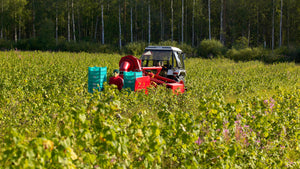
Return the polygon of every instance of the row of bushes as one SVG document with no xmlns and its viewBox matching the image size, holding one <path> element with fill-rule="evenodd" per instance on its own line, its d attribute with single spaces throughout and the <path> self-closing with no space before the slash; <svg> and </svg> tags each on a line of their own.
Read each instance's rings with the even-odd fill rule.
<svg viewBox="0 0 300 169">
<path fill-rule="evenodd" d="M 260 60 L 269 63 L 277 62 L 290 61 L 300 62 L 300 47 L 283 47 L 273 50 L 266 49 L 261 47 L 251 48 L 245 43 L 245 39 L 241 38 L 233 44 L 231 49 L 226 48 L 220 41 L 216 40 L 203 40 L 198 47 L 193 47 L 187 44 L 183 43 L 179 43 L 175 41 L 164 41 L 157 44 L 150 44 L 150 45 L 173 46 L 178 47 L 184 51 L 188 57 L 198 57 L 207 58 L 220 57 L 224 57 L 232 59 L 236 61 L 241 61 Z M 16 43 L 11 41 L 0 40 L 0 49 L 3 50 L 15 49 L 26 50 L 51 50 L 56 51 L 85 52 L 92 52 L 113 53 L 117 52 L 121 53 L 130 54 L 137 56 L 141 55 L 145 48 L 148 44 L 144 42 L 137 42 L 129 43 L 122 48 L 121 51 L 118 47 L 111 45 L 104 45 L 92 42 L 68 42 L 64 40 L 43 42 L 37 39 L 30 39 L 26 40 L 21 40 Z"/>
<path fill-rule="evenodd" d="M 160 42 L 159 44 L 154 44 L 152 45 L 171 46 L 175 46 L 180 48 L 186 53 L 188 57 L 217 58 L 223 57 L 231 59 L 237 61 L 244 61 L 259 60 L 263 61 L 267 63 L 281 62 L 290 61 L 300 62 L 300 48 L 290 47 L 291 48 L 283 47 L 273 50 L 265 49 L 261 47 L 251 48 L 242 41 L 244 40 L 240 40 L 235 43 L 231 49 L 226 48 L 220 41 L 214 40 L 203 40 L 198 47 L 193 48 L 189 45 L 185 44 L 180 44 L 174 41 L 173 42 L 169 41 Z M 125 48 L 125 52 L 135 55 L 140 55 L 143 51 L 147 44 L 143 42 L 137 42 L 128 44 Z"/>
</svg>

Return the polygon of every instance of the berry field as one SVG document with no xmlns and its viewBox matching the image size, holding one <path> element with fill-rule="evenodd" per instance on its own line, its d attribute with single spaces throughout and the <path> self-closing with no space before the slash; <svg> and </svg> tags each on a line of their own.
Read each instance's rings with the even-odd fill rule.
<svg viewBox="0 0 300 169">
<path fill-rule="evenodd" d="M 106 85 L 103 92 L 88 93 L 88 68 L 93 66 L 108 67 L 108 78 L 117 66 L 122 55 L 116 54 L 108 54 L 33 52 L 8 51 L 0 53 L 0 168 L 233 168 L 300 168 L 300 66 L 293 63 L 281 63 L 268 65 L 257 61 L 247 62 L 236 62 L 226 59 L 208 59 L 190 58 L 186 59 L 187 76 L 186 81 L 187 92 L 177 96 L 163 86 L 156 88 L 150 88 L 148 96 L 141 92 L 131 92 L 127 90 L 118 91 L 115 87 Z"/>
</svg>

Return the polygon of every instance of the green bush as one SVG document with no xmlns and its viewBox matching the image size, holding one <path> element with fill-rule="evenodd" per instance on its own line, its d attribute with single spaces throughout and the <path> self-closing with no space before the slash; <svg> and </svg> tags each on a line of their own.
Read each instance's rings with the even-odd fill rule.
<svg viewBox="0 0 300 169">
<path fill-rule="evenodd" d="M 157 45 L 164 46 L 171 46 L 178 47 L 179 45 L 177 41 L 176 41 L 166 40 L 168 41 L 163 41 L 158 43 Z"/>
<path fill-rule="evenodd" d="M 196 55 L 196 49 L 192 47 L 192 46 L 185 43 L 184 43 L 180 45 L 179 44 L 179 48 L 185 53 L 187 57 L 195 57 Z"/>
<path fill-rule="evenodd" d="M 79 52 L 93 52 L 110 53 L 114 53 L 112 52 L 117 50 L 110 45 L 104 45 L 97 43 L 83 41 L 79 42 L 67 42 L 66 40 L 62 39 L 61 38 L 58 42 L 52 49 L 56 51 L 62 51 Z"/>
<path fill-rule="evenodd" d="M 234 42 L 233 47 L 233 48 L 238 49 L 243 49 L 248 48 L 248 39 L 245 37 L 240 37 Z"/>
<path fill-rule="evenodd" d="M 290 60 L 290 57 L 286 55 L 279 54 L 274 51 L 275 52 L 269 51 L 263 56 L 262 61 L 264 61 L 266 63 L 284 62 L 286 62 Z"/>
<path fill-rule="evenodd" d="M 263 49 L 259 48 L 246 48 L 238 50 L 234 48 L 233 48 L 229 50 L 228 50 L 226 54 L 226 58 L 227 57 L 236 61 L 245 61 L 256 60 L 260 60 L 264 55 Z"/>
<path fill-rule="evenodd" d="M 210 40 L 206 39 L 201 42 L 198 48 L 198 52 L 199 56 L 206 58 L 219 57 L 225 56 L 224 55 L 226 51 L 226 48 L 224 46 L 220 41 L 216 40 Z"/>
<path fill-rule="evenodd" d="M 282 47 L 276 50 L 276 53 L 283 55 L 284 55 L 287 57 L 285 58 L 289 60 L 287 61 L 296 61 L 294 62 L 299 63 L 300 61 L 300 49 L 299 47 L 291 46 L 289 47 Z"/>
<path fill-rule="evenodd" d="M 142 55 L 142 54 L 144 50 L 147 45 L 145 42 L 131 42 L 133 43 L 128 43 L 125 47 L 125 53 L 130 54 L 135 56 L 139 56 Z"/>
<path fill-rule="evenodd" d="M 158 43 L 157 45 L 162 46 L 171 46 L 180 48 L 186 55 L 186 56 L 190 57 L 194 57 L 196 53 L 196 49 L 192 47 L 192 46 L 185 43 L 179 43 L 176 41 L 166 40 L 168 41 L 163 41 Z"/>
<path fill-rule="evenodd" d="M 2 39 L 0 39 L 0 50 L 6 50 L 14 48 L 13 47 L 13 42 L 11 41 L 6 40 Z"/>
</svg>

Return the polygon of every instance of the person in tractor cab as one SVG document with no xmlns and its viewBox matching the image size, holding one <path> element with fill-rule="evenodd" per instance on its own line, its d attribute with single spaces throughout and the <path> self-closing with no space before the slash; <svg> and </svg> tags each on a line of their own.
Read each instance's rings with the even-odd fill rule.
<svg viewBox="0 0 300 169">
<path fill-rule="evenodd" d="M 119 75 L 119 70 L 117 69 L 116 68 L 113 72 L 113 76 L 109 78 L 109 84 L 112 85 L 112 84 L 117 86 L 119 90 L 121 90 L 123 86 L 124 85 L 123 80 Z"/>
</svg>

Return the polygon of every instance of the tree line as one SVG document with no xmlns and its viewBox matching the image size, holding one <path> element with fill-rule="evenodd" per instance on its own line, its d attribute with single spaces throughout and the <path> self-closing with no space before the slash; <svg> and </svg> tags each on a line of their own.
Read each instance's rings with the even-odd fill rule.
<svg viewBox="0 0 300 169">
<path fill-rule="evenodd" d="M 194 47 L 199 45 L 203 39 L 214 39 L 218 40 L 227 47 L 231 47 L 234 43 L 242 38 L 247 40 L 248 47 L 262 47 L 272 49 L 278 48 L 282 46 L 299 46 L 300 42 L 300 0 L 271 0 L 267 1 L 255 0 L 42 0 L 0 0 L 1 6 L 0 11 L 1 17 L 0 34 L 1 42 L 10 41 L 17 43 L 27 40 L 37 40 L 36 42 L 42 45 L 52 44 L 57 45 L 61 42 L 68 42 L 73 43 L 88 42 L 106 45 L 112 45 L 122 49 L 127 43 L 137 42 L 156 43 L 168 40 L 187 44 Z"/>
</svg>

